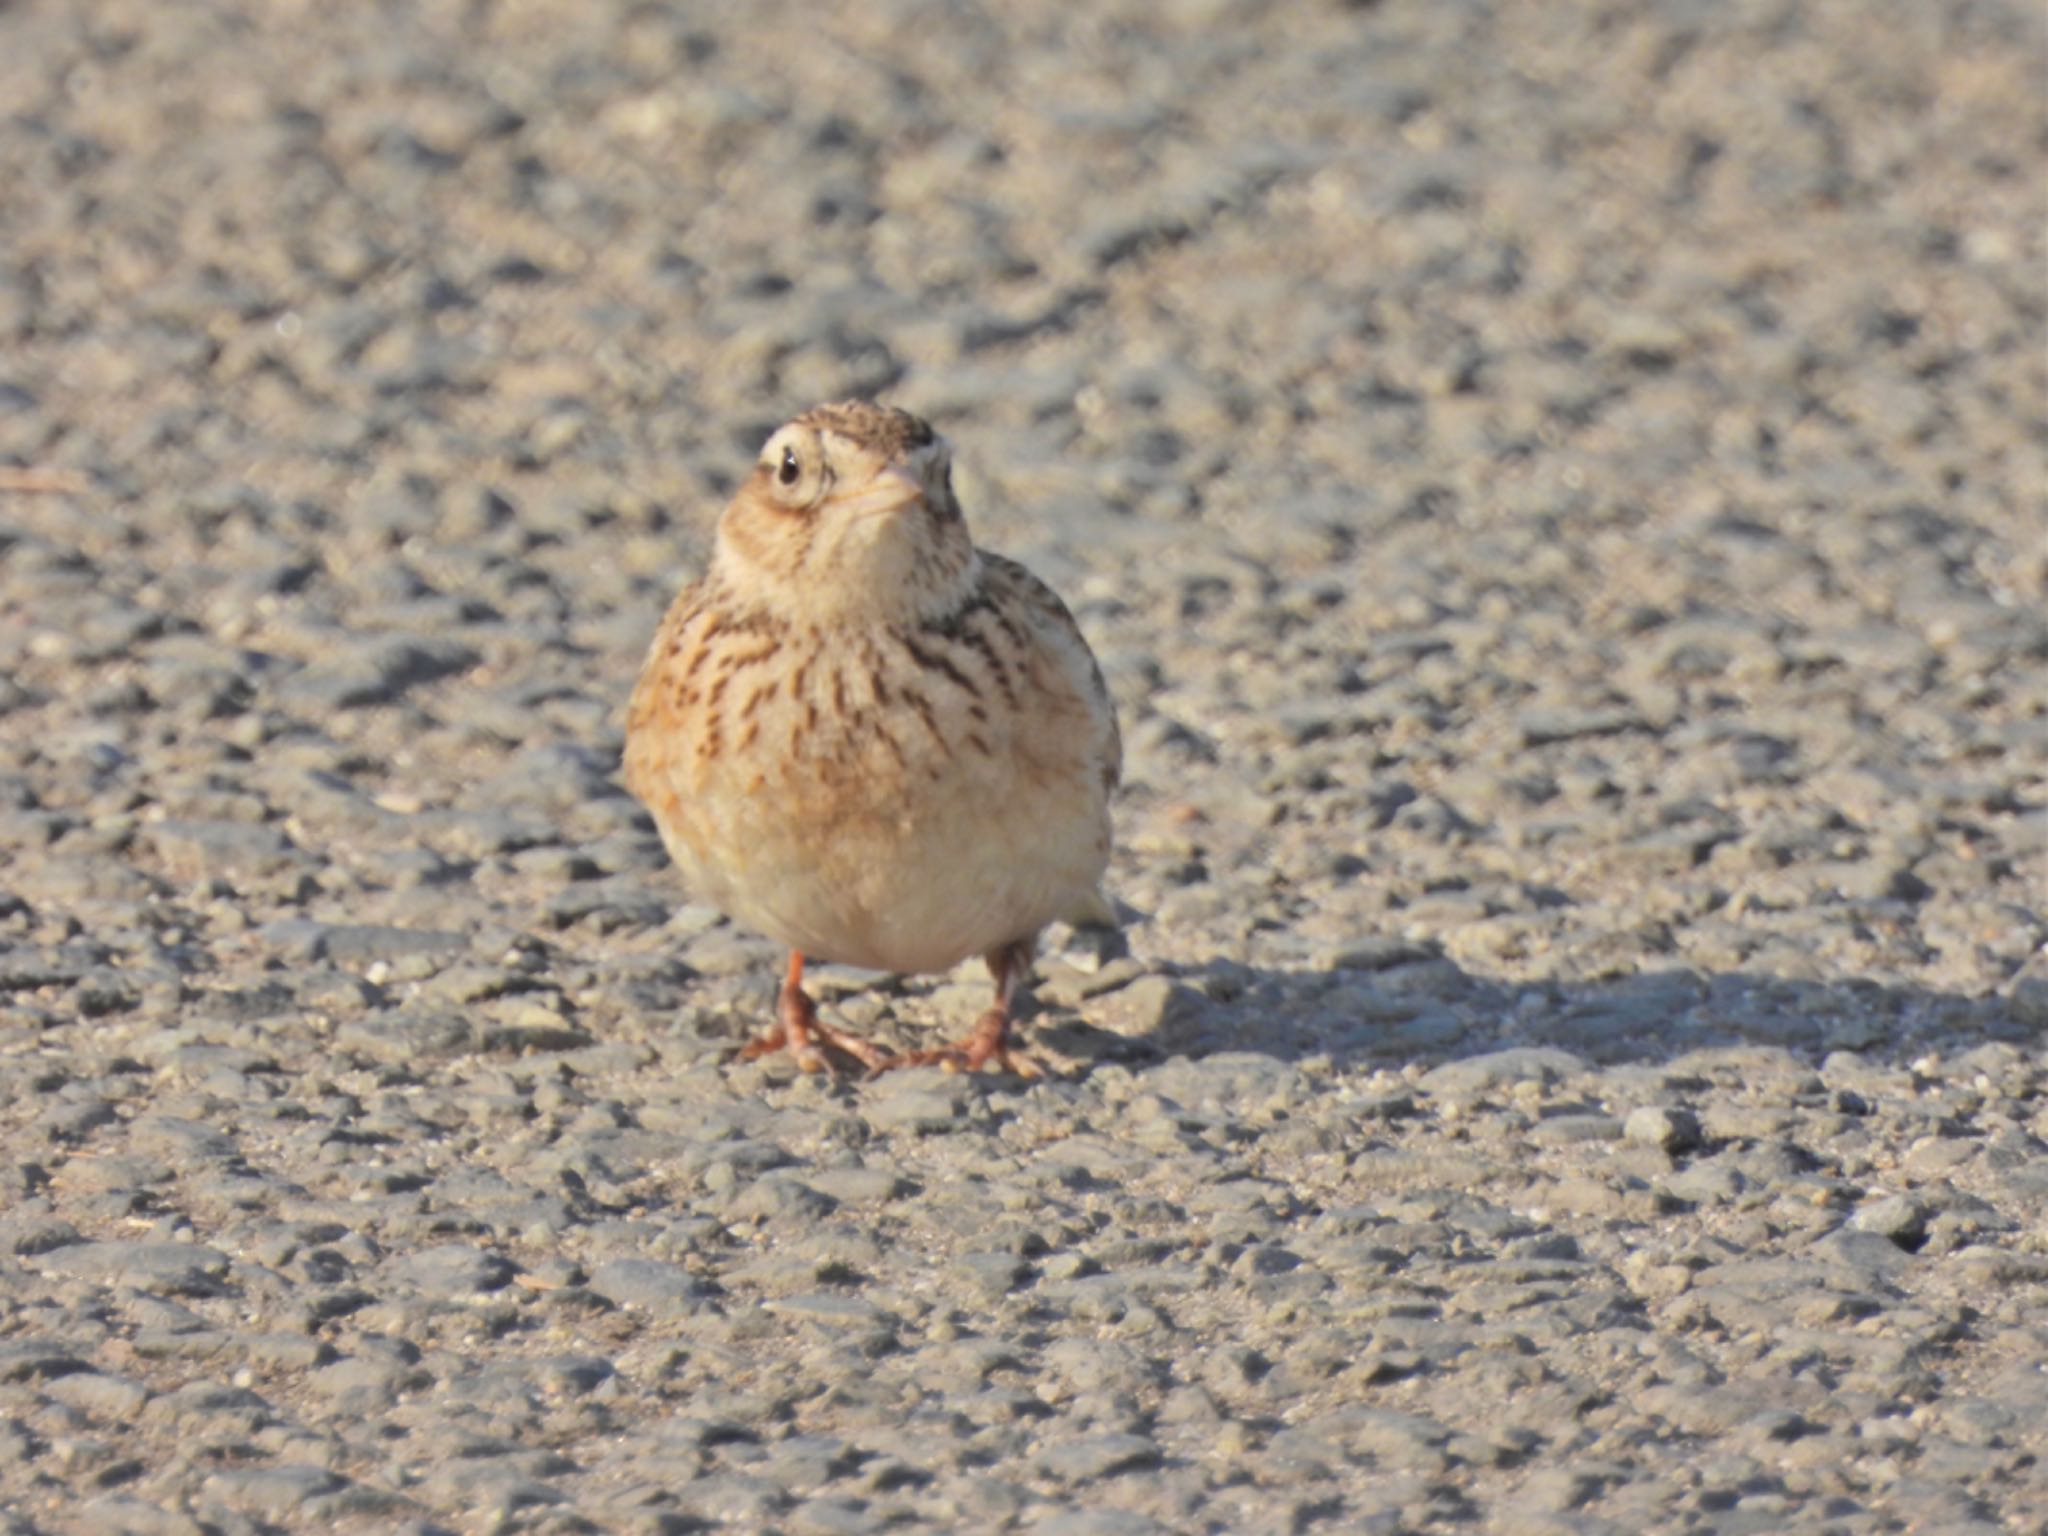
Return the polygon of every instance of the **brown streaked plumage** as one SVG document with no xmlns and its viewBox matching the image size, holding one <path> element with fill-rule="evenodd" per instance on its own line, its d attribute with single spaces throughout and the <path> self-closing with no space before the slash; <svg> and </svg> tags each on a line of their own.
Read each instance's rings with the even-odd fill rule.
<svg viewBox="0 0 2048 1536">
<path fill-rule="evenodd" d="M 990 1061 L 1030 1070 L 1008 1041 L 1009 1007 L 1043 926 L 1059 918 L 1101 920 L 1108 910 L 1098 885 L 1110 852 L 1109 802 L 1121 765 L 1114 711 L 1092 654 L 1061 599 L 1020 564 L 974 547 L 951 489 L 949 448 L 926 423 L 904 411 L 852 401 L 814 408 L 777 431 L 719 521 L 715 554 L 703 579 L 681 591 L 658 631 L 629 706 L 624 772 L 692 886 L 738 922 L 770 935 L 793 951 L 775 1027 L 744 1049 L 749 1057 L 786 1047 L 810 1071 L 835 1051 L 875 1069 L 931 1060 L 972 1070 Z M 805 956 L 898 972 L 936 971 L 981 954 L 996 979 L 997 1000 L 957 1047 L 893 1057 L 821 1021 L 800 985 Z"/>
</svg>

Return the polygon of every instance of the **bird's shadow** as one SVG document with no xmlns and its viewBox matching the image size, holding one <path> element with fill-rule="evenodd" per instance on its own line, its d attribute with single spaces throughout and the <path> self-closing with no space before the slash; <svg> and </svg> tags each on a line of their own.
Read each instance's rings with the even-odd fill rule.
<svg viewBox="0 0 2048 1536">
<path fill-rule="evenodd" d="M 2037 958 L 1997 994 L 1971 995 L 1871 978 L 1807 979 L 1741 969 L 1718 971 L 1682 964 L 1595 977 L 1521 979 L 1471 970 L 1428 941 L 1362 938 L 1332 967 L 1265 965 L 1220 958 L 1193 963 L 1133 958 L 1118 937 L 1074 936 L 1042 957 L 1015 1010 L 1021 1042 L 1045 1064 L 1071 1078 L 1114 1064 L 1136 1069 L 1168 1060 L 1250 1052 L 1287 1063 L 1320 1062 L 1335 1070 L 1423 1070 L 1523 1046 L 1563 1051 L 1590 1065 L 1658 1067 L 1699 1051 L 1777 1049 L 1817 1066 L 1834 1052 L 1850 1052 L 1873 1064 L 1910 1064 L 1935 1051 L 1946 1056 L 1996 1042 L 2027 1049 L 2048 1036 L 2048 968 Z M 986 999 L 986 981 L 964 969 L 949 977 L 901 977 L 826 968 L 814 988 L 821 1004 L 841 1022 L 899 1052 L 951 1039 Z M 713 1049 L 729 1049 L 771 1015 L 762 980 L 751 979 L 707 1017 Z M 665 982 L 655 993 L 669 1007 L 680 988 Z"/>
<path fill-rule="evenodd" d="M 1795 979 L 1741 970 L 1711 972 L 1686 965 L 1582 980 L 1523 980 L 1475 973 L 1428 944 L 1365 945 L 1362 964 L 1329 970 L 1259 966 L 1226 960 L 1149 969 L 1128 985 L 1081 999 L 1039 997 L 1025 1016 L 1026 1034 L 1086 1069 L 1106 1061 L 1138 1066 L 1179 1056 L 1198 1058 L 1225 1052 L 1254 1052 L 1293 1063 L 1320 1058 L 1336 1069 L 1429 1067 L 1518 1047 L 1558 1048 L 1590 1064 L 1660 1066 L 1699 1050 L 1775 1048 L 1818 1064 L 1833 1052 L 1851 1052 L 1873 1062 L 1911 1063 L 1933 1050 L 1951 1053 L 1994 1042 L 2026 1047 L 2048 1035 L 2048 985 L 2036 979 L 2002 995 L 1972 996 L 1867 979 Z"/>
</svg>

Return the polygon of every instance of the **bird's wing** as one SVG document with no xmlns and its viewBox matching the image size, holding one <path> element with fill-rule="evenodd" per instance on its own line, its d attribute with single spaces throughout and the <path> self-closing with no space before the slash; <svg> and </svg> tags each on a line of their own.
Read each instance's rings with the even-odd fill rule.
<svg viewBox="0 0 2048 1536">
<path fill-rule="evenodd" d="M 622 775 L 628 791 L 652 808 L 660 798 L 675 793 L 666 782 L 667 766 L 675 744 L 671 739 L 667 690 L 671 677 L 679 665 L 684 630 L 698 613 L 706 585 L 701 580 L 682 589 L 671 604 L 651 644 L 628 705 Z"/>
<path fill-rule="evenodd" d="M 982 561 L 999 606 L 1020 606 L 1035 619 L 1038 629 L 1064 656 L 1078 688 L 1083 689 L 1100 724 L 1093 754 L 1106 796 L 1120 784 L 1122 760 L 1121 738 L 1114 704 L 1097 661 L 1073 615 L 1054 590 L 1019 562 L 983 551 Z"/>
</svg>

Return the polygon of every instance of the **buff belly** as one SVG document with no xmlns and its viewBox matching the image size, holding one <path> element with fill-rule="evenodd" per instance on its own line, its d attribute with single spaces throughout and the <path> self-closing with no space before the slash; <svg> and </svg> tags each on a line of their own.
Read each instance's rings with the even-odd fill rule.
<svg viewBox="0 0 2048 1536">
<path fill-rule="evenodd" d="M 1087 904 L 1104 869 L 1104 828 L 1093 818 L 1049 817 L 1042 803 L 1033 816 L 1027 803 L 993 807 L 972 826 L 947 825 L 957 818 L 943 813 L 855 819 L 808 827 L 732 805 L 713 828 L 691 816 L 693 836 L 673 850 L 692 885 L 731 917 L 812 958 L 907 974 L 940 970 L 1023 938 Z M 744 843 L 745 878 L 732 877 L 740 843 Z M 988 825 L 1014 819 L 1013 830 Z"/>
<path fill-rule="evenodd" d="M 744 761 L 697 778 L 664 828 L 671 852 L 694 889 L 737 921 L 813 958 L 892 972 L 935 972 L 1020 939 L 1089 906 L 1108 859 L 1109 831 L 1106 801 L 1078 771 L 1050 782 L 1026 757 L 935 761 L 928 756 L 907 763 L 867 760 L 851 793 L 842 774 L 815 776 L 801 759 L 749 772 Z"/>
</svg>

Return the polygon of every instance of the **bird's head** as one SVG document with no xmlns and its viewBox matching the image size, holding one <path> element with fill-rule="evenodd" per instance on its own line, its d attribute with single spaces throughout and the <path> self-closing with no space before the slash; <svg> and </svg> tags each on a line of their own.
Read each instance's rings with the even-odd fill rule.
<svg viewBox="0 0 2048 1536">
<path fill-rule="evenodd" d="M 923 420 L 900 410 L 859 401 L 815 407 L 774 432 L 720 521 L 714 571 L 736 592 L 800 622 L 908 619 L 953 611 L 972 585 L 976 556 L 951 486 L 949 446 Z"/>
</svg>

